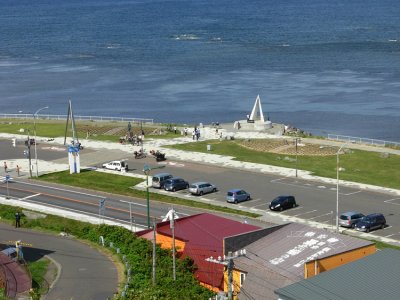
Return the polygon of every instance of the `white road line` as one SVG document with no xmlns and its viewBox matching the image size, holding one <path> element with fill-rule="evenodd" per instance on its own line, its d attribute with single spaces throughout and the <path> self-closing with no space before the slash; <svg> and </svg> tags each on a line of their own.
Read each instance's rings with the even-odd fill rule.
<svg viewBox="0 0 400 300">
<path fill-rule="evenodd" d="M 316 186 L 321 189 L 326 189 L 328 187 L 324 186 Z"/>
<path fill-rule="evenodd" d="M 345 193 L 341 194 L 347 196 L 359 193 L 363 192 L 360 190 L 355 192 L 344 194 Z"/>
<path fill-rule="evenodd" d="M 251 208 L 255 208 L 266 205 L 268 206 L 269 203 L 261 203 L 263 204 L 256 205 L 251 207 Z"/>
<path fill-rule="evenodd" d="M 15 181 L 16 183 L 23 184 L 27 185 L 40 187 L 50 189 L 62 191 L 66 192 L 79 194 L 94 197 L 99 198 L 103 198 L 105 197 L 101 196 L 85 193 L 73 190 L 72 189 L 70 190 L 59 188 L 54 187 L 50 186 L 43 185 L 31 183 L 18 181 Z M 73 188 L 72 186 L 71 188 Z"/>
<path fill-rule="evenodd" d="M 291 208 L 290 211 L 292 211 L 301 209 L 305 208 L 302 206 L 298 206 L 295 208 Z"/>
<path fill-rule="evenodd" d="M 392 226 L 388 225 L 390 226 L 388 226 L 382 229 L 384 230 L 394 227 Z"/>
<path fill-rule="evenodd" d="M 307 214 L 311 213 L 318 210 L 315 209 L 313 210 L 307 211 L 303 213 L 292 216 L 293 217 L 295 217 Z"/>
<path fill-rule="evenodd" d="M 20 198 L 20 200 L 24 200 L 35 197 L 41 195 L 40 193 L 32 195 L 22 198 Z"/>
<path fill-rule="evenodd" d="M 383 237 L 387 238 L 398 234 L 396 233 L 392 234 L 391 234 L 384 236 Z"/>
<path fill-rule="evenodd" d="M 392 198 L 394 199 L 390 199 L 383 201 L 386 203 L 397 205 L 400 205 L 400 203 L 393 203 L 390 201 L 400 200 L 400 198 Z"/>
<path fill-rule="evenodd" d="M 311 220 L 321 217 L 328 215 L 332 215 L 332 212 L 331 212 L 329 213 L 328 213 L 314 217 L 308 219 Z"/>
<path fill-rule="evenodd" d="M 144 204 L 132 202 L 129 201 L 119 200 L 121 202 L 130 204 L 128 203 L 131 203 L 133 205 L 147 207 L 147 204 Z"/>
<path fill-rule="evenodd" d="M 316 211 L 318 210 L 314 210 L 310 211 L 302 213 L 295 215 L 291 216 L 293 217 L 297 217 L 297 216 L 306 214 L 311 213 Z"/>
</svg>

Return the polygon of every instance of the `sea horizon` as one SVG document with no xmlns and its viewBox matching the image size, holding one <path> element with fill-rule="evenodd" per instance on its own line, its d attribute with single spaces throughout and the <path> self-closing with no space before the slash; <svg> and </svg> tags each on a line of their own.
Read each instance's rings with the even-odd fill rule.
<svg viewBox="0 0 400 300">
<path fill-rule="evenodd" d="M 397 13 L 400 9 L 400 3 L 393 0 L 376 1 L 312 0 L 303 3 L 293 0 L 277 3 L 273 1 L 183 0 L 179 1 L 97 0 L 80 1 L 40 0 L 34 2 L 3 0 L 0 15 L 0 37 L 3 42 L 0 46 L 0 113 L 32 113 L 44 106 L 50 107 L 41 113 L 66 114 L 68 101 L 72 101 L 75 114 L 140 118 L 150 118 L 160 123 L 205 124 L 215 122 L 226 123 L 244 119 L 250 113 L 257 95 L 261 97 L 265 117 L 276 123 L 288 124 L 316 135 L 336 134 L 400 142 L 400 59 L 400 23 Z"/>
</svg>

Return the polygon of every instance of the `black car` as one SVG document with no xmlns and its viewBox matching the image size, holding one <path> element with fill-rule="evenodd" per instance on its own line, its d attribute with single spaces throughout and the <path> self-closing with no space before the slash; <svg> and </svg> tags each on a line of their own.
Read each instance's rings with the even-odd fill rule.
<svg viewBox="0 0 400 300">
<path fill-rule="evenodd" d="M 355 229 L 359 231 L 370 232 L 370 230 L 377 229 L 379 228 L 384 229 L 386 225 L 386 220 L 383 214 L 377 213 L 373 214 L 371 214 L 364 217 L 358 222 L 355 225 Z"/>
<path fill-rule="evenodd" d="M 189 183 L 181 178 L 173 178 L 166 180 L 164 184 L 164 189 L 167 191 L 172 191 L 174 192 L 178 190 L 185 189 L 189 188 Z"/>
<path fill-rule="evenodd" d="M 270 210 L 274 210 L 283 211 L 284 209 L 293 208 L 297 206 L 294 196 L 279 196 L 275 198 L 269 205 Z"/>
</svg>

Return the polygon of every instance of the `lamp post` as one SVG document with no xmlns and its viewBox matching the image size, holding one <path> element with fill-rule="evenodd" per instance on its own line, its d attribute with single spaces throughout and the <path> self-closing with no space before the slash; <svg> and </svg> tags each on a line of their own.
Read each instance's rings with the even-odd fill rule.
<svg viewBox="0 0 400 300">
<path fill-rule="evenodd" d="M 148 178 L 151 170 L 156 169 L 160 169 L 165 167 L 165 165 L 155 166 L 157 167 L 152 167 L 146 164 L 145 164 L 143 168 L 143 171 L 146 176 L 146 192 L 147 210 L 147 227 L 150 228 L 150 212 L 149 193 L 149 185 Z"/>
<path fill-rule="evenodd" d="M 336 164 L 337 175 L 336 200 L 336 232 L 339 232 L 339 154 L 343 147 L 347 145 L 347 143 L 346 143 L 342 145 L 341 146 L 339 149 L 336 154 L 337 155 Z"/>
<path fill-rule="evenodd" d="M 34 142 L 35 150 L 35 155 L 36 173 L 36 177 L 38 177 L 38 165 L 37 152 L 37 148 L 36 143 L 37 145 L 36 127 L 36 122 L 35 122 L 37 115 L 41 110 L 48 109 L 48 106 L 46 106 L 39 109 L 33 114 L 34 120 L 34 127 L 35 143 Z M 29 144 L 29 141 L 28 142 Z"/>
</svg>

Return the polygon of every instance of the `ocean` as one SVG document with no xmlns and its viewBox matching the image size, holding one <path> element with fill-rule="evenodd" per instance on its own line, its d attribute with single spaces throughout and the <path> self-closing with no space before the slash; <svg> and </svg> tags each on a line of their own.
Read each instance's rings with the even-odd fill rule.
<svg viewBox="0 0 400 300">
<path fill-rule="evenodd" d="M 317 135 L 338 134 L 396 141 L 400 140 L 400 0 L 284 0 L 280 1 L 264 0 L 60 0 L 0 0 L 0 113 L 32 113 L 45 105 L 50 107 L 41 113 L 66 114 L 68 99 L 72 101 L 75 115 L 119 116 L 137 118 L 151 118 L 158 122 L 174 122 L 190 124 L 218 122 L 223 123 L 245 118 L 250 112 L 258 93 L 261 97 L 264 113 L 272 122 L 289 124 Z"/>
</svg>

